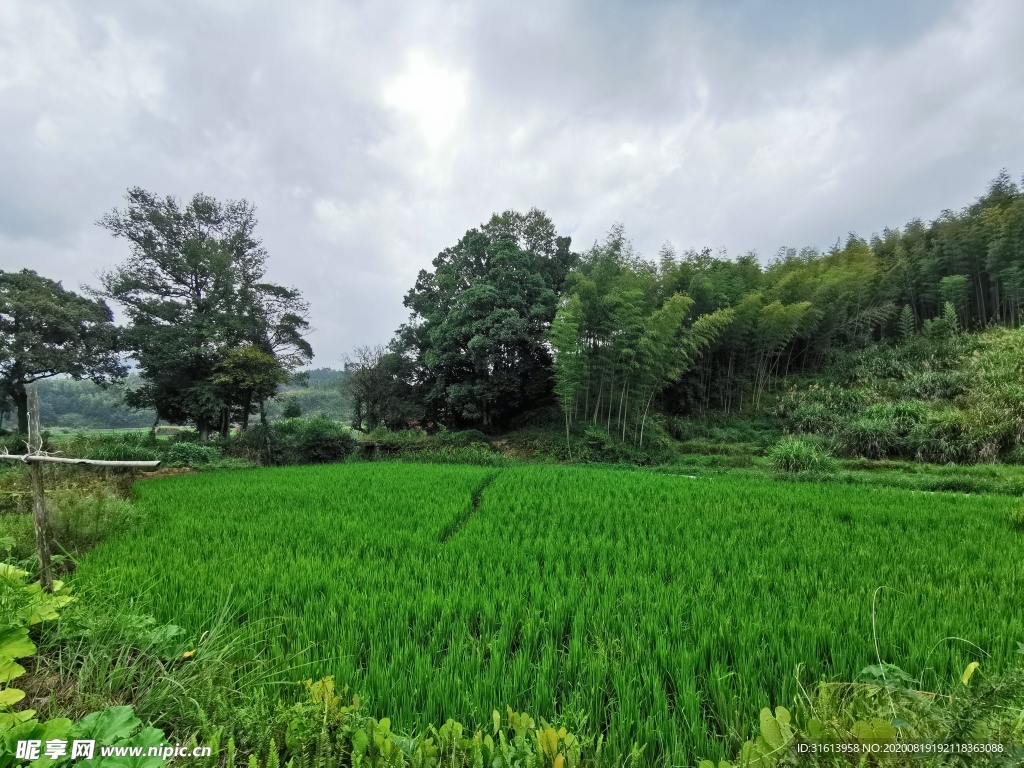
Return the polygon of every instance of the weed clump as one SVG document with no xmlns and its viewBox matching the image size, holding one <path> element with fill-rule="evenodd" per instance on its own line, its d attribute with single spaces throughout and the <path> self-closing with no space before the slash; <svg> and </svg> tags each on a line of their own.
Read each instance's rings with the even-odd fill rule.
<svg viewBox="0 0 1024 768">
<path fill-rule="evenodd" d="M 831 472 L 835 470 L 835 462 L 832 456 L 824 449 L 807 439 L 792 437 L 788 437 L 780 441 L 768 451 L 768 458 L 770 466 L 778 472 L 795 473 L 815 472 L 820 473 Z"/>
</svg>

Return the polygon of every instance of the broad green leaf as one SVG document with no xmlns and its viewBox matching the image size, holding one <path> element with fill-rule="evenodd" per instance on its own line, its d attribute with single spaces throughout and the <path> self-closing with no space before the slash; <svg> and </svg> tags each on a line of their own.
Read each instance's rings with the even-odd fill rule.
<svg viewBox="0 0 1024 768">
<path fill-rule="evenodd" d="M 6 684 L 19 677 L 25 674 L 26 670 L 9 656 L 0 656 L 0 683 Z"/>
<path fill-rule="evenodd" d="M 11 688 L 6 688 L 0 692 L 0 707 L 9 707 L 25 698 L 25 693 L 19 689 Z"/>
<path fill-rule="evenodd" d="M 873 718 L 870 723 L 863 721 L 858 721 L 851 727 L 851 732 L 859 741 L 875 742 L 890 741 L 895 739 L 897 735 L 895 728 L 890 724 L 878 718 Z"/>
<path fill-rule="evenodd" d="M 98 768 L 165 768 L 168 762 L 158 756 L 145 756 L 143 757 L 112 757 L 100 758 Z M 147 727 L 134 736 L 116 741 L 112 746 L 130 746 L 143 747 L 145 752 L 150 747 L 157 746 L 166 741 L 165 735 L 161 730 L 151 727 Z M 104 742 L 97 742 L 97 752 L 99 744 Z"/>
<path fill-rule="evenodd" d="M 75 599 L 69 595 L 53 595 L 44 593 L 31 603 L 26 612 L 28 623 L 32 625 L 45 621 L 53 621 L 59 618 L 58 611 Z"/>
<path fill-rule="evenodd" d="M 33 738 L 37 738 L 43 741 L 55 739 L 64 739 L 67 735 L 73 724 L 72 720 L 65 718 L 53 718 L 37 726 Z"/>
<path fill-rule="evenodd" d="M 37 651 L 36 647 L 28 637 L 29 630 L 25 627 L 7 626 L 0 630 L 0 657 L 9 657 L 13 659 L 21 658 L 32 655 Z"/>
<path fill-rule="evenodd" d="M 762 736 L 772 750 L 778 750 L 782 748 L 786 742 L 779 723 L 768 708 L 762 708 L 760 715 L 760 730 Z"/>
<path fill-rule="evenodd" d="M 362 729 L 358 729 L 352 738 L 352 754 L 360 756 L 365 755 L 369 741 L 366 731 Z"/>
<path fill-rule="evenodd" d="M 5 577 L 12 580 L 16 580 L 23 579 L 28 577 L 28 572 L 7 563 L 0 563 L 0 577 Z"/>
<path fill-rule="evenodd" d="M 44 746 L 47 741 L 56 739 L 65 740 L 73 723 L 70 719 L 62 718 L 56 718 L 37 725 L 29 738 L 41 741 Z M 30 763 L 30 768 L 46 768 L 59 762 L 63 762 L 63 759 L 52 760 L 44 755 Z"/>
<path fill-rule="evenodd" d="M 739 765 L 749 768 L 761 768 L 767 764 L 765 757 L 765 753 L 751 741 L 747 741 L 740 750 Z"/>
<path fill-rule="evenodd" d="M 129 706 L 119 706 L 89 714 L 72 728 L 71 739 L 93 739 L 102 744 L 111 744 L 117 740 L 127 738 L 141 725 L 141 721 L 134 715 L 133 709 Z"/>
</svg>

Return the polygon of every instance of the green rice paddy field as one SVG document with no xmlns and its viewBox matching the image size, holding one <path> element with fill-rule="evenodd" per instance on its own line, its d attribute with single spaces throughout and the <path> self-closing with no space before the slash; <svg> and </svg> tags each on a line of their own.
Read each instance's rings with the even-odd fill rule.
<svg viewBox="0 0 1024 768">
<path fill-rule="evenodd" d="M 1007 520 L 1022 502 L 1015 498 L 719 477 L 695 479 L 609 469 L 543 467 L 489 468 L 372 463 L 189 475 L 142 482 L 138 501 L 151 512 L 144 531 L 101 545 L 80 567 L 75 580 L 109 581 L 137 594 L 159 619 L 202 630 L 227 603 L 240 621 L 279 620 L 273 652 L 303 666 L 294 679 L 330 675 L 359 691 L 375 714 L 389 716 L 397 729 L 412 730 L 450 718 L 481 725 L 507 705 L 547 719 L 559 717 L 605 735 L 618 750 L 646 742 L 648 756 L 687 764 L 734 749 L 750 732 L 761 706 L 790 705 L 797 690 L 796 667 L 805 683 L 824 677 L 850 680 L 875 659 L 871 606 L 877 593 L 877 638 L 882 658 L 940 688 L 953 682 L 971 660 L 993 671 L 1010 664 L 1024 635 L 1024 537 Z"/>
</svg>

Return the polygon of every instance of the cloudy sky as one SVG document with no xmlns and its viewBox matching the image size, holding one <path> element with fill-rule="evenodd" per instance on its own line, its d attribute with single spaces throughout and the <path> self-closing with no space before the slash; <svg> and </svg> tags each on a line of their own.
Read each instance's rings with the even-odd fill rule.
<svg viewBox="0 0 1024 768">
<path fill-rule="evenodd" d="M 581 250 L 620 221 L 642 254 L 654 256 L 662 243 L 772 255 L 780 246 L 828 246 L 852 230 L 863 235 L 970 203 L 1004 166 L 1018 179 L 1024 170 L 1024 5 L 1018 0 L 677 0 L 519 0 L 498 3 L 371 0 L 268 3 L 222 0 L 143 3 L 127 0 L 0 0 L 0 269 L 30 267 L 75 289 L 126 256 L 126 246 L 93 224 L 134 185 L 184 198 L 201 191 L 222 198 L 246 198 L 256 204 L 273 280 L 298 287 L 311 302 L 317 365 L 332 366 L 356 344 L 386 341 L 406 316 L 401 297 L 437 253 L 496 211 L 541 207 Z"/>
</svg>

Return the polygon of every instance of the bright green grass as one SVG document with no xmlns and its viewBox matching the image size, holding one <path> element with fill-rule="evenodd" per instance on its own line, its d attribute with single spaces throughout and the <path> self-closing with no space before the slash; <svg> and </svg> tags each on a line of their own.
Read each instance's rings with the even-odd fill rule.
<svg viewBox="0 0 1024 768">
<path fill-rule="evenodd" d="M 647 757 L 686 765 L 736 749 L 764 705 L 790 704 L 797 689 L 794 672 L 803 663 L 802 681 L 828 676 L 850 680 L 875 659 L 871 609 L 877 589 L 878 640 L 882 659 L 923 677 L 924 686 L 948 685 L 972 659 L 991 672 L 1009 663 L 1024 635 L 1024 537 L 1005 522 L 1018 499 L 725 477 L 687 478 L 625 471 L 548 467 L 487 468 L 383 463 L 292 468 L 169 478 L 138 485 L 140 502 L 153 512 L 146 532 L 104 544 L 84 561 L 75 579 L 126 579 L 162 619 L 202 629 L 227 599 L 245 619 L 280 618 L 284 629 L 275 652 L 307 664 L 294 678 L 333 674 L 369 698 L 369 707 L 408 731 L 449 717 L 481 724 L 504 705 L 577 723 L 586 715 L 585 732 L 605 732 L 616 750 L 647 742 Z"/>
</svg>

